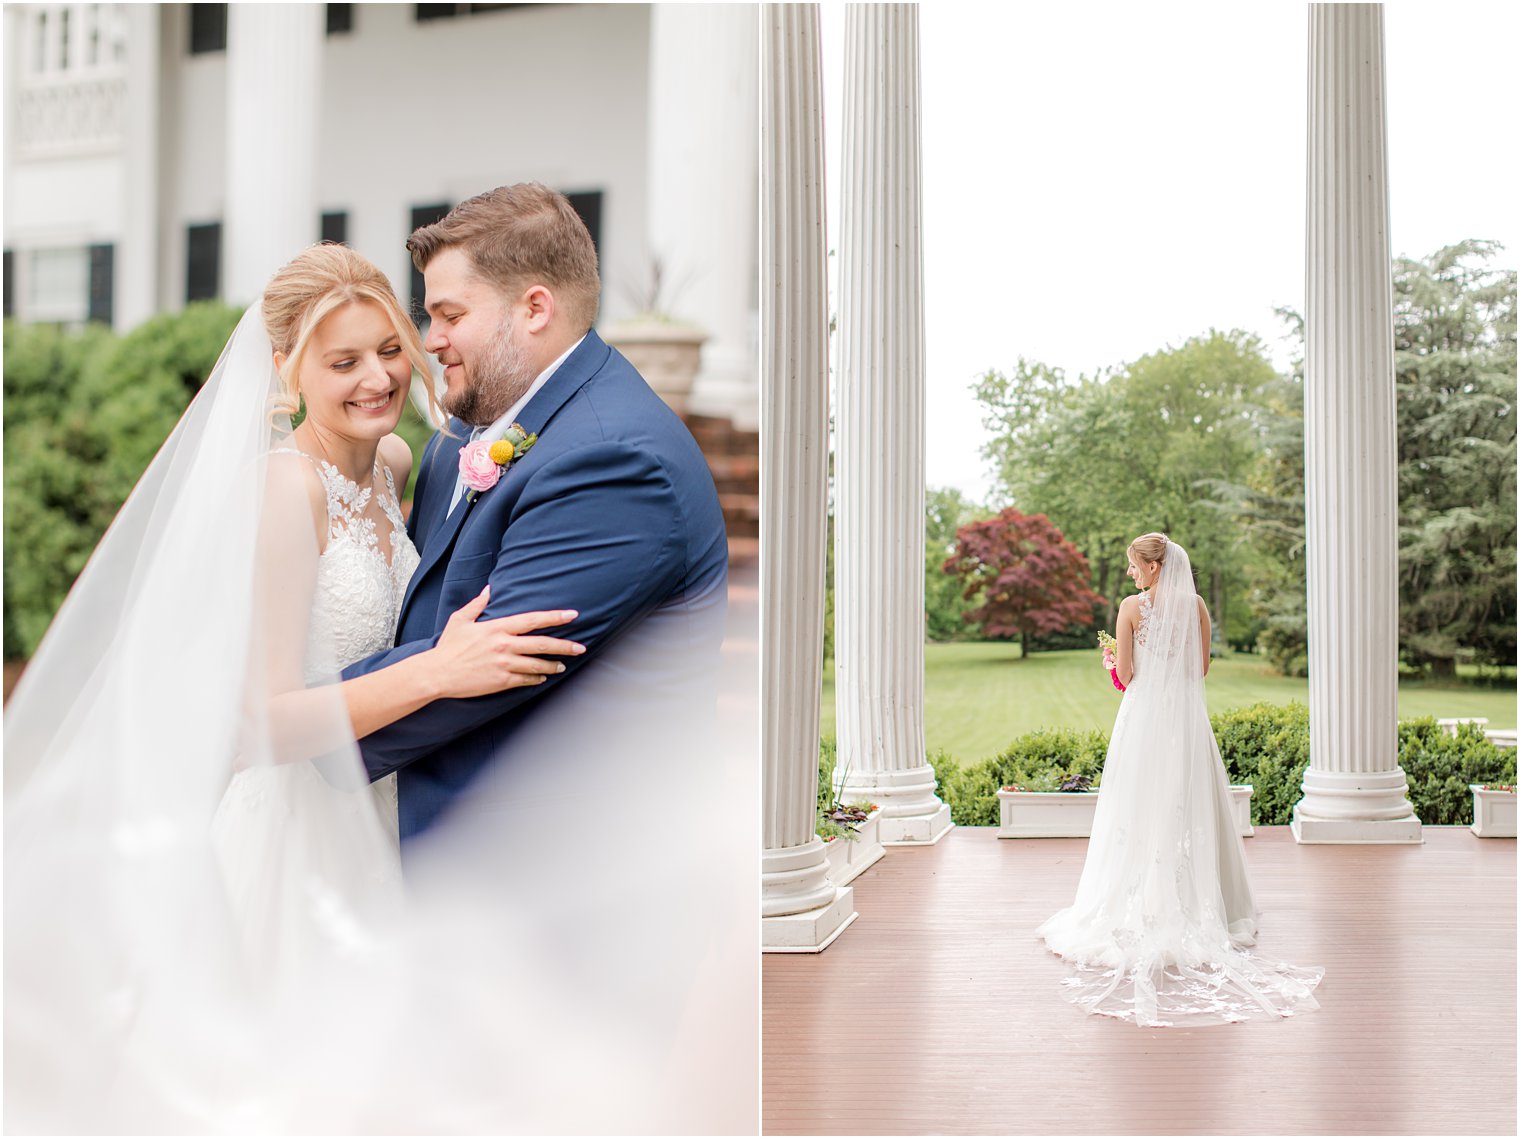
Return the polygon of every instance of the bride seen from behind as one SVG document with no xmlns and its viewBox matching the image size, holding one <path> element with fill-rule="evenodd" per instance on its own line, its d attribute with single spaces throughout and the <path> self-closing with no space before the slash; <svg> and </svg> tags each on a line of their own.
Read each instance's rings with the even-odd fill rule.
<svg viewBox="0 0 1520 1139">
<path fill-rule="evenodd" d="M 1253 953 L 1258 916 L 1229 799 L 1229 784 L 1203 701 L 1203 679 L 1208 670 L 1209 614 L 1196 592 L 1188 552 L 1161 533 L 1149 533 L 1130 544 L 1128 573 L 1142 592 L 1122 602 L 1116 625 L 1116 677 L 1126 688 L 1108 749 L 1088 850 L 1074 902 L 1037 928 L 1048 948 L 1068 961 L 1067 997 L 1087 1011 L 1147 1026 L 1200 1025 L 1288 1015 L 1318 1007 L 1313 992 L 1324 970 L 1287 965 Z"/>
</svg>

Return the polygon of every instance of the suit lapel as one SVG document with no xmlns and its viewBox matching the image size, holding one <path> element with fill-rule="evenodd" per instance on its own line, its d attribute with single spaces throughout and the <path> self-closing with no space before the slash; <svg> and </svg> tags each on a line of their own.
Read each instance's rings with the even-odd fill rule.
<svg viewBox="0 0 1520 1139">
<path fill-rule="evenodd" d="M 594 375 L 602 369 L 611 353 L 610 349 L 592 329 L 544 386 L 529 402 L 517 419 L 517 423 L 529 434 L 542 432 L 557 411 Z"/>
<path fill-rule="evenodd" d="M 447 548 L 471 503 L 462 502 L 451 518 L 447 515 L 457 477 L 458 454 L 469 434 L 469 428 L 458 419 L 450 419 L 449 428 L 456 438 L 440 435 L 430 460 L 428 474 L 429 487 L 424 502 L 414 505 L 414 510 L 422 508 L 427 516 L 418 519 L 416 538 L 420 541 L 419 564 L 408 584 L 398 621 L 399 628 L 420 582 Z"/>
<path fill-rule="evenodd" d="M 457 476 L 458 455 L 470 433 L 470 428 L 458 419 L 450 419 L 450 429 L 458 438 L 439 437 L 428 473 L 427 518 L 419 520 L 417 534 L 422 540 L 419 565 L 408 585 L 398 620 L 398 634 L 419 584 L 434 568 L 453 544 L 474 504 L 471 500 L 461 501 L 457 509 L 448 512 Z M 542 432 L 556 413 L 589 379 L 603 368 L 612 352 L 594 330 L 588 332 L 583 340 L 522 411 L 516 421 L 529 435 Z"/>
</svg>

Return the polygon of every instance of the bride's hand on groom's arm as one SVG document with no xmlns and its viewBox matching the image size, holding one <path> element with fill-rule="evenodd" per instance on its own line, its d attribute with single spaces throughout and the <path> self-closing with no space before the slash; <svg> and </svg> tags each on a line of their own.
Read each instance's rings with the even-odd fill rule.
<svg viewBox="0 0 1520 1139">
<path fill-rule="evenodd" d="M 548 676 L 565 671 L 565 664 L 544 656 L 575 656 L 584 653 L 584 646 L 574 641 L 548 636 L 528 635 L 537 630 L 568 624 L 579 615 L 574 609 L 525 612 L 483 621 L 479 619 L 489 601 L 489 585 L 476 597 L 452 614 L 435 647 L 429 651 L 432 674 L 438 686 L 438 698 L 464 698 L 544 683 Z"/>
</svg>

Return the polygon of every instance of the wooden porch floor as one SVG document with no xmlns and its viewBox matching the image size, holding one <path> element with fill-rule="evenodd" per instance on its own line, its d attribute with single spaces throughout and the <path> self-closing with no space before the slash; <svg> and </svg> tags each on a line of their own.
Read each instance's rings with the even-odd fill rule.
<svg viewBox="0 0 1520 1139">
<path fill-rule="evenodd" d="M 1032 934 L 1039 921 L 1071 901 L 1087 840 L 997 840 L 993 828 L 958 828 L 933 847 L 895 849 L 854 882 L 859 919 L 822 955 L 767 954 L 763 967 L 763 1129 L 769 1134 L 1516 1134 L 1516 850 L 1514 840 L 1478 839 L 1465 828 L 1426 828 L 1424 846 L 1298 846 L 1286 827 L 1268 827 L 1244 843 L 1261 916 L 1260 950 L 1279 959 L 1327 968 L 1316 1011 L 1290 1019 L 1191 1029 L 1146 1029 L 1080 1012 L 1059 994 L 1064 967 Z"/>
</svg>

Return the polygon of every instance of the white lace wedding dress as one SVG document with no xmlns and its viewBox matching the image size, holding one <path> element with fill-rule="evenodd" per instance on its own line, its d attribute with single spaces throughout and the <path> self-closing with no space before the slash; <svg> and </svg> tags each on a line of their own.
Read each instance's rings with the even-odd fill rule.
<svg viewBox="0 0 1520 1139">
<path fill-rule="evenodd" d="M 213 841 L 250 962 L 264 968 L 298 964 L 314 949 L 310 939 L 335 937 L 333 916 L 353 897 L 373 898 L 398 878 L 396 780 L 393 774 L 364 789 L 335 785 L 310 761 L 260 766 L 234 774 L 213 821 Z M 406 532 L 391 470 L 377 462 L 372 486 L 361 489 L 332 465 L 288 446 L 271 452 L 301 456 L 315 464 L 327 498 L 328 539 L 318 561 L 305 664 L 306 683 L 319 683 L 353 662 L 392 645 L 401 602 L 420 557 Z M 375 812 L 389 839 L 387 856 L 377 866 L 356 867 L 349 835 L 362 812 Z M 322 825 L 337 813 L 348 817 L 342 827 Z"/>
<path fill-rule="evenodd" d="M 1087 855 L 1073 905 L 1049 918 L 1036 932 L 1073 967 L 1065 982 L 1068 998 L 1088 1011 L 1149 1026 L 1198 1025 L 1289 1015 L 1318 1007 L 1313 992 L 1324 970 L 1290 966 L 1248 950 L 1255 942 L 1257 912 L 1246 872 L 1243 844 L 1233 819 L 1226 774 L 1204 705 L 1197 602 L 1186 552 L 1171 542 L 1157 585 L 1141 598 L 1139 623 L 1134 635 L 1134 676 L 1118 711 L 1105 764 Z"/>
</svg>

